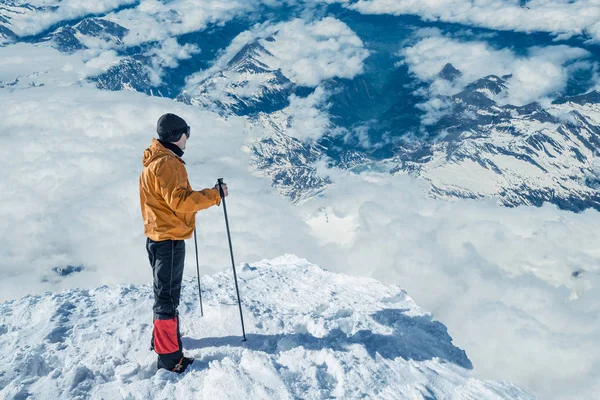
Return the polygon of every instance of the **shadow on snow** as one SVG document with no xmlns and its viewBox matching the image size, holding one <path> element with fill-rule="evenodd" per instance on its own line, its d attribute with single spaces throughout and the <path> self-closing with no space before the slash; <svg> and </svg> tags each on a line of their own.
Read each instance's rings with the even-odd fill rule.
<svg viewBox="0 0 600 400">
<path fill-rule="evenodd" d="M 378 323 L 392 328 L 393 332 L 389 334 L 374 333 L 369 330 L 361 330 L 349 335 L 340 329 L 333 329 L 327 336 L 320 338 L 307 333 L 279 334 L 247 334 L 247 342 L 242 342 L 239 336 L 215 337 L 197 339 L 189 338 L 183 338 L 184 347 L 190 350 L 209 347 L 242 347 L 271 354 L 277 354 L 299 347 L 309 350 L 330 349 L 336 351 L 348 351 L 348 346 L 355 345 L 362 345 L 373 359 L 378 354 L 385 359 L 393 359 L 400 357 L 406 360 L 424 361 L 436 358 L 455 364 L 467 369 L 472 369 L 473 367 L 464 350 L 454 346 L 445 326 L 441 322 L 433 321 L 430 316 L 408 316 L 403 313 L 408 310 L 394 309 L 383 309 L 370 316 Z"/>
</svg>

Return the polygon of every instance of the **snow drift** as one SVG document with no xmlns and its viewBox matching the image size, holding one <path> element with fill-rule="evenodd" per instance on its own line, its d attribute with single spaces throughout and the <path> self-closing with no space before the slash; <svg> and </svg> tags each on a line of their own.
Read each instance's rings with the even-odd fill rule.
<svg viewBox="0 0 600 400">
<path fill-rule="evenodd" d="M 465 352 L 454 346 L 445 326 L 420 309 L 406 293 L 397 286 L 387 286 L 375 280 L 331 273 L 295 256 L 288 255 L 272 260 L 243 265 L 239 274 L 248 338 L 247 343 L 240 340 L 239 317 L 231 271 L 203 277 L 204 318 L 200 316 L 195 278 L 185 277 L 181 306 L 183 342 L 188 354 L 197 358 L 196 362 L 181 376 L 165 371 L 155 371 L 155 354 L 150 351 L 152 292 L 151 285 L 102 286 L 92 290 L 78 289 L 27 297 L 0 304 L 0 355 L 5 361 L 0 368 L 0 397 L 10 399 L 36 398 L 47 399 L 102 398 L 106 399 L 191 398 L 207 399 L 274 398 L 281 399 L 358 398 L 415 399 L 428 398 L 527 399 L 534 398 L 510 383 L 477 380 L 471 376 L 472 365 Z"/>
</svg>

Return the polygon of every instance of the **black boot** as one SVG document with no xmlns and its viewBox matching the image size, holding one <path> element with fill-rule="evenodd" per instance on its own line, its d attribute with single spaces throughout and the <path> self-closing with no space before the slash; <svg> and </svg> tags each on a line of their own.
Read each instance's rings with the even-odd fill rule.
<svg viewBox="0 0 600 400">
<path fill-rule="evenodd" d="M 172 372 L 175 372 L 179 374 L 183 373 L 187 368 L 190 365 L 194 362 L 194 358 L 184 356 L 175 367 Z"/>
</svg>

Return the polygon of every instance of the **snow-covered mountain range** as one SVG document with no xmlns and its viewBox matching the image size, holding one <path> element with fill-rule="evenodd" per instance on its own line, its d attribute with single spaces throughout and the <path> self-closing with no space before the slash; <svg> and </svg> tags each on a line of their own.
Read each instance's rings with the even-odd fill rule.
<svg viewBox="0 0 600 400">
<path fill-rule="evenodd" d="M 252 43 L 239 52 L 227 67 L 236 70 L 236 75 L 220 71 L 217 77 L 208 78 L 199 85 L 195 97 L 185 98 L 190 104 L 216 104 L 233 114 L 241 115 L 256 114 L 253 123 L 266 132 L 265 138 L 252 146 L 259 167 L 271 176 L 275 184 L 294 200 L 306 198 L 325 187 L 327 179 L 317 175 L 314 163 L 324 157 L 333 165 L 360 171 L 365 169 L 388 170 L 392 173 L 406 172 L 431 182 L 431 196 L 445 198 L 495 198 L 506 206 L 535 205 L 551 202 L 564 209 L 580 211 L 590 207 L 600 209 L 600 197 L 597 192 L 598 168 L 596 161 L 600 148 L 600 92 L 594 91 L 582 95 L 558 98 L 548 106 L 532 103 L 520 107 L 501 103 L 509 87 L 508 78 L 491 75 L 476 80 L 454 95 L 438 98 L 445 106 L 444 114 L 436 123 L 423 128 L 425 137 L 418 140 L 399 137 L 381 145 L 389 149 L 391 157 L 377 157 L 370 151 L 349 145 L 344 148 L 331 149 L 329 145 L 340 134 L 332 120 L 326 128 L 330 131 L 317 141 L 298 141 L 287 134 L 293 123 L 293 111 L 288 108 L 291 82 L 278 71 L 266 79 L 264 71 L 272 71 L 260 60 L 266 51 L 259 43 Z M 461 72 L 448 63 L 440 73 L 442 79 L 451 80 Z M 392 123 L 386 125 L 385 120 L 380 122 L 387 130 L 382 133 L 373 128 L 377 135 L 391 135 L 402 128 Z M 228 105 L 214 97 L 222 96 L 233 99 Z M 216 82 L 217 78 L 221 82 L 219 90 Z"/>
<path fill-rule="evenodd" d="M 448 105 L 447 114 L 430 129 L 436 140 L 402 148 L 401 155 L 395 157 L 396 170 L 404 170 L 431 182 L 431 194 L 438 197 L 498 198 L 501 203 L 508 206 L 535 205 L 551 202 L 565 209 L 580 211 L 590 207 L 600 209 L 598 186 L 599 172 L 597 162 L 600 146 L 600 92 L 595 91 L 579 96 L 559 98 L 547 107 L 534 103 L 519 107 L 498 104 L 494 99 L 502 96 L 508 82 L 498 76 L 489 76 L 478 80 L 459 93 L 444 99 Z"/>
<path fill-rule="evenodd" d="M 482 77 L 454 94 L 436 98 L 444 107 L 444 114 L 436 123 L 419 126 L 420 104 L 426 97 L 406 92 L 405 66 L 373 65 L 366 76 L 359 75 L 350 80 L 329 79 L 322 83 L 327 92 L 312 109 L 325 115 L 325 121 L 319 121 L 322 135 L 306 139 L 289 132 L 294 122 L 301 119 L 290 106 L 290 98 L 303 99 L 315 92 L 315 87 L 305 87 L 286 75 L 277 65 L 281 55 L 268 51 L 268 46 L 279 39 L 277 33 L 262 37 L 250 36 L 239 50 L 220 63 L 216 62 L 204 74 L 172 67 L 170 74 L 184 74 L 177 78 L 166 77 L 160 84 L 153 75 L 152 41 L 141 46 L 126 45 L 128 29 L 107 18 L 92 17 L 76 20 L 25 40 L 51 45 L 65 53 L 81 52 L 98 46 L 116 51 L 119 57 L 102 73 L 86 78 L 100 88 L 111 90 L 135 90 L 153 95 L 173 97 L 186 103 L 215 110 L 223 114 L 247 116 L 250 125 L 265 131 L 264 139 L 250 145 L 256 157 L 256 166 L 271 177 L 274 184 L 294 201 L 305 199 L 324 190 L 329 180 L 317 174 L 314 163 L 324 158 L 330 165 L 361 171 L 372 168 L 412 174 L 431 183 L 430 195 L 444 198 L 496 198 L 501 204 L 512 206 L 527 204 L 540 205 L 547 200 L 562 208 L 576 211 L 600 207 L 596 190 L 596 166 L 598 119 L 597 92 L 592 91 L 572 98 L 558 97 L 553 105 L 542 106 L 539 102 L 516 107 L 504 102 L 510 89 L 506 78 L 493 75 Z M 44 10 L 32 6 L 9 2 L 3 8 L 2 23 L 5 40 L 18 40 L 10 29 L 12 19 Z M 204 40 L 200 45 L 209 46 L 206 53 L 218 56 L 218 38 L 236 34 L 236 28 L 223 27 L 215 39 Z M 449 63 L 440 73 L 440 79 L 452 81 L 463 73 Z M 377 84 L 370 75 L 381 76 L 383 72 L 389 75 L 387 88 L 376 89 Z M 177 80 L 183 84 L 180 91 L 172 84 Z M 200 67 L 210 65 L 209 56 Z M 401 87 L 396 96 L 389 96 Z"/>
<path fill-rule="evenodd" d="M 472 364 L 464 351 L 454 345 L 446 327 L 419 308 L 403 290 L 396 286 L 386 286 L 374 280 L 330 273 L 302 259 L 290 255 L 243 266 L 239 275 L 248 340 L 243 343 L 231 271 L 202 278 L 205 317 L 200 317 L 196 281 L 191 277 L 184 282 L 181 309 L 183 342 L 188 354 L 197 359 L 182 377 L 165 371 L 155 372 L 155 354 L 150 351 L 152 295 L 152 286 L 102 286 L 93 290 L 74 290 L 27 297 L 0 305 L 0 354 L 5 361 L 0 368 L 0 396 L 7 399 L 72 399 L 87 398 L 110 399 L 156 399 L 179 398 L 214 399 L 258 398 L 287 399 L 357 398 L 414 399 L 429 398 L 476 399 L 534 399 L 511 383 L 476 379 L 471 375 Z"/>
<path fill-rule="evenodd" d="M 294 201 L 300 201 L 323 191 L 331 179 L 316 172 L 315 161 L 324 160 L 330 165 L 355 171 L 374 170 L 410 174 L 431 183 L 430 195 L 442 198 L 493 198 L 506 206 L 535 205 L 550 202 L 562 208 L 575 211 L 600 207 L 596 193 L 598 140 L 598 92 L 580 87 L 572 97 L 555 96 L 551 105 L 548 101 L 515 106 L 507 102 L 511 76 L 482 76 L 451 95 L 428 97 L 425 85 L 414 80 L 405 65 L 381 62 L 382 52 L 378 48 L 367 61 L 367 71 L 350 79 L 326 78 L 321 84 L 305 86 L 295 76 L 286 76 L 281 67 L 282 54 L 269 51 L 281 40 L 278 29 L 269 35 L 251 34 L 233 53 L 225 51 L 227 44 L 243 27 L 239 20 L 210 28 L 212 35 L 206 32 L 179 37 L 180 45 L 201 46 L 199 51 L 157 72 L 156 52 L 150 49 L 162 46 L 160 42 L 146 42 L 140 45 L 129 44 L 129 29 L 116 22 L 123 20 L 118 12 L 105 16 L 82 17 L 20 39 L 10 28 L 17 21 L 26 21 L 37 13 L 49 12 L 46 7 L 4 1 L 1 20 L 5 42 L 22 40 L 48 45 L 70 54 L 98 49 L 116 52 L 116 58 L 102 73 L 85 78 L 102 89 L 139 91 L 152 95 L 172 97 L 185 103 L 214 110 L 224 115 L 246 116 L 250 126 L 265 131 L 262 139 L 249 144 L 259 170 L 271 177 L 274 185 Z M 441 117 L 422 125 L 423 103 L 433 100 L 441 105 Z M 439 72 L 439 79 L 452 82 L 463 73 L 449 63 Z M 315 117 L 320 134 L 303 136 L 301 120 Z M 310 103 L 310 96 L 321 89 L 326 93 L 303 108 L 312 110 L 312 114 L 298 114 L 298 102 Z M 364 30 L 365 23 L 356 15 L 349 15 L 345 21 Z M 362 38 L 368 44 L 378 39 L 367 36 Z"/>
</svg>

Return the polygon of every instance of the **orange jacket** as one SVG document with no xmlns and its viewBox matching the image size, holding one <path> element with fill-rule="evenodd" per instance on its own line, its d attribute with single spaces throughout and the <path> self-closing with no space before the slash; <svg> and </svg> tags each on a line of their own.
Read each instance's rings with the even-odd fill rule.
<svg viewBox="0 0 600 400">
<path fill-rule="evenodd" d="M 188 239 L 192 236 L 195 225 L 195 216 L 196 212 L 220 203 L 220 196 L 217 189 L 206 189 L 199 191 L 192 191 L 183 160 L 170 150 L 166 148 L 157 140 L 153 139 L 151 146 L 144 151 L 143 162 L 144 168 L 140 177 L 140 199 L 142 215 L 144 222 L 144 231 L 147 237 L 155 241 L 160 241 L 169 239 L 176 240 Z"/>
</svg>

